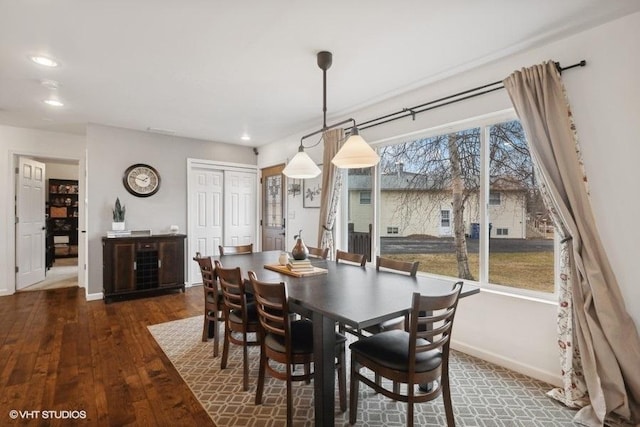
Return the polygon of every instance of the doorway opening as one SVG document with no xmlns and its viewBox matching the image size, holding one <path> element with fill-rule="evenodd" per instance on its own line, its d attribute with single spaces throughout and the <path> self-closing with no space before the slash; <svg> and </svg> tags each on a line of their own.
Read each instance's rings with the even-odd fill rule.
<svg viewBox="0 0 640 427">
<path fill-rule="evenodd" d="M 16 203 L 19 220 L 17 225 L 27 217 L 42 225 L 44 242 L 28 246 L 29 250 L 25 250 L 24 243 L 19 240 L 24 237 L 24 233 L 16 231 L 16 264 L 18 268 L 16 276 L 16 291 L 30 291 L 79 286 L 80 273 L 78 259 L 79 249 L 80 218 L 79 211 L 81 206 L 79 160 L 31 156 L 17 156 L 16 164 L 22 165 L 31 162 L 41 165 L 44 172 L 44 179 L 41 186 L 41 194 L 37 199 L 43 199 L 44 206 L 40 200 L 37 204 L 32 199 L 25 203 L 20 198 L 33 196 L 33 192 L 25 196 L 19 186 L 22 181 L 21 170 L 17 168 L 18 176 L 16 190 Z M 36 271 L 41 268 L 45 274 L 35 275 L 31 280 L 25 280 L 24 276 L 20 277 L 20 273 L 28 269 Z M 41 234 L 27 236 L 33 241 L 40 238 Z"/>
</svg>

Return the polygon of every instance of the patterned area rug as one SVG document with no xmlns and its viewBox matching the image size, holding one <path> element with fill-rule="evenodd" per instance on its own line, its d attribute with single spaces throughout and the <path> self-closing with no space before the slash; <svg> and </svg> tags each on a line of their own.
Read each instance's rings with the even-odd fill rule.
<svg viewBox="0 0 640 427">
<path fill-rule="evenodd" d="M 149 326 L 150 332 L 218 427 L 235 426 L 284 426 L 286 421 L 285 383 L 266 377 L 263 405 L 254 405 L 259 353 L 259 347 L 249 347 L 250 369 L 250 388 L 246 393 L 242 389 L 242 355 L 240 346 L 230 345 L 228 367 L 224 370 L 220 370 L 220 357 L 212 359 L 212 343 L 201 343 L 202 317 L 198 316 L 171 322 Z M 453 406 L 457 426 L 521 426 L 525 427 L 554 426 L 576 426 L 571 420 L 575 412 L 544 396 L 552 386 L 459 352 L 453 352 L 450 367 Z M 390 400 L 361 384 L 360 389 L 357 426 L 384 427 L 406 425 L 406 404 Z M 294 424 L 302 426 L 313 425 L 313 386 L 298 382 L 293 384 Z M 415 405 L 415 426 L 446 426 L 443 401 L 439 398 L 431 402 Z M 336 426 L 348 426 L 348 413 L 336 412 Z"/>
</svg>

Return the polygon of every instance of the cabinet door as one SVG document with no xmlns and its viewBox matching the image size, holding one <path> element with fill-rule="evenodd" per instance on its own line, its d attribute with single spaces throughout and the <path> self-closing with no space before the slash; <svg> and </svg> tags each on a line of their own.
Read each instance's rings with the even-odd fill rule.
<svg viewBox="0 0 640 427">
<path fill-rule="evenodd" d="M 113 293 L 134 291 L 136 288 L 135 269 L 136 253 L 136 248 L 134 243 L 114 243 L 112 251 L 113 257 L 111 265 L 105 265 L 105 268 L 112 268 Z"/>
<path fill-rule="evenodd" d="M 179 240 L 163 241 L 159 242 L 159 286 L 173 285 L 180 284 L 184 284 L 184 239 L 177 239 Z"/>
</svg>

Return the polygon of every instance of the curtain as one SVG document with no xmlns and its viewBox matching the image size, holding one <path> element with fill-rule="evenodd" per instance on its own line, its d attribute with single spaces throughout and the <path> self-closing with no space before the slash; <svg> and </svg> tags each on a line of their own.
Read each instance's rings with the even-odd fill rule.
<svg viewBox="0 0 640 427">
<path fill-rule="evenodd" d="M 626 311 L 619 287 L 596 229 L 574 123 L 559 72 L 554 62 L 550 61 L 514 73 L 503 81 L 525 131 L 533 160 L 538 170 L 542 188 L 550 208 L 557 219 L 556 225 L 563 239 L 564 265 L 561 275 L 561 292 L 559 304 L 559 347 L 562 353 L 564 385 L 563 389 L 551 391 L 551 395 L 559 398 L 570 406 L 582 407 L 573 421 L 590 426 L 603 425 L 608 415 L 615 414 L 635 424 L 640 421 L 640 339 L 633 320 Z"/>
<path fill-rule="evenodd" d="M 333 229 L 335 222 L 337 210 L 339 204 L 342 185 L 342 175 L 339 169 L 335 167 L 331 161 L 340 148 L 340 144 L 344 137 L 344 131 L 340 128 L 323 132 L 324 148 L 323 157 L 322 184 L 319 223 L 318 238 L 319 248 L 329 248 L 329 259 L 333 259 L 335 251 L 333 236 Z"/>
</svg>

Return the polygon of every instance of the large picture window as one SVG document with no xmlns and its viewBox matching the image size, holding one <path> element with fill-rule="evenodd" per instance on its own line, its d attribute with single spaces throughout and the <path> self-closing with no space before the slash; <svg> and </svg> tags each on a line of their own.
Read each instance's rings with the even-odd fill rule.
<svg viewBox="0 0 640 427">
<path fill-rule="evenodd" d="M 508 288 L 516 292 L 554 293 L 554 240 L 553 225 L 536 187 L 536 178 L 522 127 L 517 119 L 503 122 L 466 128 L 439 135 L 411 139 L 377 148 L 382 159 L 376 170 L 379 182 L 371 200 L 380 208 L 374 228 L 379 239 L 376 246 L 381 256 L 411 261 L 420 261 L 420 271 L 480 282 L 482 286 Z M 371 177 L 361 171 L 348 176 L 348 191 L 355 196 L 366 187 L 370 188 Z M 353 203 L 350 207 L 351 220 L 355 219 Z M 399 231 L 392 234 L 391 229 Z"/>
</svg>

